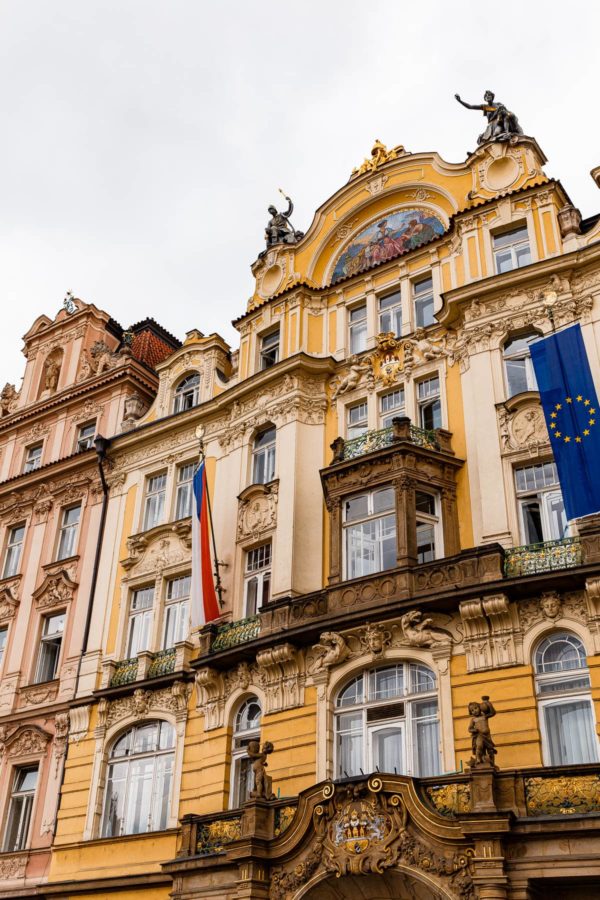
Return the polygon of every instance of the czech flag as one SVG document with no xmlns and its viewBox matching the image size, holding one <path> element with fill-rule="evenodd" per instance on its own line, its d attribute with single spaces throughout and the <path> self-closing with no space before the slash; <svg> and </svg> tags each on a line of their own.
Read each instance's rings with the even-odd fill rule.
<svg viewBox="0 0 600 900">
<path fill-rule="evenodd" d="M 216 595 L 211 565 L 208 496 L 205 462 L 201 461 L 193 479 L 192 540 L 191 610 L 191 627 L 196 628 L 220 617 L 219 606 Z"/>
</svg>

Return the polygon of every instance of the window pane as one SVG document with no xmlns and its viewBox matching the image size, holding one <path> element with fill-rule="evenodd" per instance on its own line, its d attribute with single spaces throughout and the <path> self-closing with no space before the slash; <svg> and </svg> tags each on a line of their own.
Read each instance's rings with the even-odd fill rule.
<svg viewBox="0 0 600 900">
<path fill-rule="evenodd" d="M 424 523 L 419 523 L 416 530 L 417 534 L 417 559 L 418 563 L 425 563 L 435 560 L 435 529 L 433 525 Z"/>
<path fill-rule="evenodd" d="M 364 494 L 345 501 L 345 520 L 350 521 L 366 517 L 368 514 L 368 495 Z"/>
<path fill-rule="evenodd" d="M 410 664 L 411 687 L 410 691 L 416 693 L 436 690 L 436 679 L 435 675 L 430 669 L 423 665 L 417 664 Z"/>
<path fill-rule="evenodd" d="M 538 499 L 529 501 L 522 501 L 521 506 L 523 519 L 524 537 L 525 544 L 542 543 L 544 539 L 540 506 Z"/>
<path fill-rule="evenodd" d="M 337 701 L 337 706 L 346 706 L 355 705 L 363 701 L 363 677 L 362 675 L 352 680 L 339 694 Z"/>
<path fill-rule="evenodd" d="M 418 395 L 419 399 L 427 399 L 438 396 L 440 392 L 440 387 L 439 378 L 438 376 L 418 382 Z"/>
<path fill-rule="evenodd" d="M 493 244 L 495 249 L 506 247 L 524 240 L 528 241 L 528 234 L 526 225 L 523 225 L 511 230 L 493 236 Z"/>
<path fill-rule="evenodd" d="M 417 327 L 427 327 L 435 323 L 434 310 L 434 301 L 433 296 L 420 298 L 415 301 L 416 323 Z"/>
<path fill-rule="evenodd" d="M 514 268 L 512 254 L 510 250 L 506 250 L 496 254 L 496 265 L 497 273 L 500 274 L 510 271 Z"/>
<path fill-rule="evenodd" d="M 371 735 L 372 745 L 373 767 L 381 772 L 393 774 L 405 774 L 404 730 L 402 726 L 397 726 L 376 730 Z"/>
<path fill-rule="evenodd" d="M 435 400 L 420 407 L 421 427 L 422 427 L 428 430 L 434 430 L 441 427 L 441 404 L 439 400 Z"/>
<path fill-rule="evenodd" d="M 547 738 L 551 765 L 569 765 L 583 763 L 592 763 L 598 761 L 597 739 L 594 733 L 593 717 L 590 702 L 586 700 L 579 700 L 544 707 Z"/>
<path fill-rule="evenodd" d="M 435 499 L 433 495 L 420 491 L 415 491 L 416 510 L 419 512 L 434 516 L 436 514 Z"/>
<path fill-rule="evenodd" d="M 358 733 L 347 732 L 342 734 L 338 734 L 338 773 L 339 777 L 352 776 L 360 774 L 360 768 L 364 770 L 363 755 L 363 736 L 362 731 Z"/>
<path fill-rule="evenodd" d="M 385 489 L 374 492 L 373 497 L 373 512 L 376 513 L 395 508 L 395 493 L 394 488 L 387 488 Z"/>
<path fill-rule="evenodd" d="M 0 666 L 1 666 L 5 648 L 6 647 L 8 627 L 2 627 L 0 630 Z"/>
<path fill-rule="evenodd" d="M 568 671 L 587 667 L 585 649 L 579 638 L 567 633 L 553 635 L 543 640 L 536 652 L 536 671 L 542 673 Z"/>
<path fill-rule="evenodd" d="M 418 720 L 415 724 L 415 737 L 417 756 L 416 773 L 418 777 L 426 777 L 440 774 L 439 724 L 437 720 Z M 437 703 L 436 708 L 437 715 Z"/>
<path fill-rule="evenodd" d="M 527 367 L 525 359 L 512 359 L 506 361 L 506 373 L 509 396 L 513 396 L 519 393 L 529 390 L 527 374 Z"/>
<path fill-rule="evenodd" d="M 381 699 L 402 696 L 404 687 L 403 678 L 403 668 L 399 666 L 376 670 L 370 673 L 370 699 Z"/>
</svg>

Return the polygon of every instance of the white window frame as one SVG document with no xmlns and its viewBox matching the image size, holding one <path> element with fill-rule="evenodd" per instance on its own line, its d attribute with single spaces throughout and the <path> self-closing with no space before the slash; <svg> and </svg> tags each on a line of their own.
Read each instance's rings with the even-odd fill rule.
<svg viewBox="0 0 600 900">
<path fill-rule="evenodd" d="M 174 413 L 178 413 L 186 411 L 199 405 L 200 399 L 201 377 L 200 373 L 196 372 L 191 372 L 181 379 L 174 392 L 174 405 L 173 409 Z"/>
<path fill-rule="evenodd" d="M 415 504 L 416 502 L 416 495 L 420 493 L 428 496 L 433 499 L 435 512 L 430 514 L 423 511 L 415 510 L 415 515 L 416 529 L 421 524 L 432 527 L 434 532 L 434 551 L 433 560 L 423 560 L 424 563 L 443 558 L 444 553 L 443 544 L 443 529 L 441 515 L 441 504 L 439 492 L 425 489 L 418 486 L 415 491 Z M 418 558 L 418 545 L 417 547 L 417 560 Z"/>
<path fill-rule="evenodd" d="M 79 425 L 77 431 L 76 448 L 76 452 L 84 452 L 87 450 L 94 448 L 94 441 L 96 436 L 97 420 L 93 420 Z M 82 433 L 87 430 L 91 429 L 93 433 L 87 436 Z"/>
<path fill-rule="evenodd" d="M 156 833 L 169 827 L 169 822 L 174 791 L 177 739 L 177 733 L 173 724 L 163 719 L 159 720 L 141 721 L 138 725 L 132 725 L 113 739 L 107 762 L 105 786 L 102 795 L 102 812 L 100 830 L 100 837 L 118 837 L 128 834 L 141 834 Z M 144 831 L 131 831 L 123 830 L 126 817 L 122 817 L 120 834 L 107 834 L 107 793 L 110 781 L 110 765 L 127 764 L 127 771 L 125 781 L 123 809 L 128 808 L 132 781 L 131 770 L 137 761 L 153 759 L 154 763 L 152 771 L 152 785 L 150 789 L 150 808 L 155 816 L 160 813 L 162 798 L 158 797 L 157 783 L 161 773 L 157 760 L 171 757 L 169 785 L 169 794 L 167 800 L 164 826 L 160 821 L 147 822 L 150 826 Z M 170 729 L 171 744 L 163 749 L 154 749 L 144 752 L 133 752 L 127 755 L 113 757 L 115 745 L 130 732 L 130 745 L 134 744 L 136 730 L 152 724 L 162 731 L 163 725 Z"/>
<path fill-rule="evenodd" d="M 509 337 L 504 343 L 502 350 L 503 368 L 507 399 L 516 396 L 524 391 L 513 391 L 507 363 L 514 362 L 521 360 L 525 360 L 525 391 L 538 391 L 538 387 L 529 347 L 524 347 L 517 350 L 507 352 L 507 348 L 512 344 L 521 340 L 532 340 L 540 336 L 535 332 L 527 332 L 529 333 Z"/>
<path fill-rule="evenodd" d="M 165 505 L 167 485 L 167 471 L 163 470 L 155 473 L 146 477 L 144 502 L 142 531 L 147 531 L 158 526 L 164 522 L 165 514 Z M 151 517 L 151 512 L 154 507 L 154 511 Z"/>
<path fill-rule="evenodd" d="M 377 299 L 378 323 L 378 329 L 379 333 L 393 333 L 396 338 L 400 337 L 402 333 L 403 319 L 403 310 L 401 286 L 399 284 L 396 290 L 379 295 Z M 388 316 L 390 319 L 390 328 L 385 327 L 382 320 Z M 387 301 L 390 305 L 382 308 L 382 304 Z M 392 298 L 396 298 L 395 302 L 390 302 Z"/>
<path fill-rule="evenodd" d="M 37 442 L 25 448 L 25 453 L 23 469 L 23 474 L 29 473 L 38 470 L 42 464 L 43 450 L 44 446 L 43 442 Z M 32 456 L 31 455 L 39 450 L 39 455 Z"/>
<path fill-rule="evenodd" d="M 396 516 L 396 498 L 394 488 L 390 485 L 381 485 L 369 490 L 361 491 L 344 498 L 343 505 L 342 527 L 343 565 L 344 579 L 351 579 L 365 577 L 394 568 L 396 564 L 397 546 L 398 538 Z M 348 546 L 349 540 L 348 536 L 353 529 L 369 522 L 381 522 L 382 524 L 378 529 L 379 533 L 374 543 L 375 552 L 378 558 L 372 571 L 364 572 L 357 574 L 351 574 L 350 557 Z M 393 566 L 383 567 L 383 547 L 385 538 L 392 540 L 392 535 L 382 535 L 381 530 L 383 519 L 393 519 L 393 535 L 396 549 Z M 348 510 L 346 504 L 363 496 L 367 496 L 367 514 L 353 519 L 347 519 Z M 374 499 L 376 494 L 391 490 L 393 499 L 392 506 L 381 511 L 374 512 Z"/>
<path fill-rule="evenodd" d="M 533 260 L 531 250 L 531 242 L 529 236 L 529 231 L 527 223 L 522 222 L 520 223 L 513 223 L 509 229 L 504 230 L 492 233 L 492 250 L 494 261 L 494 270 L 495 274 L 502 274 L 529 265 Z M 525 236 L 503 246 L 496 246 L 496 241 L 508 236 L 514 235 L 523 231 L 525 232 Z M 500 271 L 499 260 L 499 256 L 505 256 L 510 254 L 511 266 Z M 519 263 L 520 256 L 518 255 L 524 251 L 528 252 L 529 258 L 527 262 Z"/>
<path fill-rule="evenodd" d="M 540 730 L 542 741 L 542 753 L 544 765 L 550 766 L 575 765 L 576 761 L 554 762 L 551 757 L 551 749 L 545 712 L 549 707 L 565 705 L 571 702 L 579 702 L 588 704 L 594 744 L 590 749 L 595 753 L 596 759 L 590 762 L 600 762 L 600 742 L 598 738 L 595 708 L 592 696 L 590 673 L 586 660 L 582 666 L 565 668 L 548 672 L 539 672 L 537 655 L 541 646 L 549 640 L 569 639 L 580 646 L 585 659 L 585 649 L 581 640 L 570 632 L 561 631 L 544 637 L 538 641 L 533 654 L 533 663 Z M 562 691 L 544 693 L 541 689 L 546 684 L 558 684 L 562 681 L 572 681 L 577 679 L 587 680 L 587 684 L 579 687 L 569 686 Z"/>
<path fill-rule="evenodd" d="M 260 609 L 269 602 L 271 596 L 272 574 L 272 542 L 268 541 L 245 551 L 244 574 L 244 617 L 257 614 Z M 256 610 L 250 611 L 249 598 L 250 587 L 254 582 L 257 586 L 254 601 L 256 605 Z M 265 590 L 267 595 L 265 598 Z"/>
<path fill-rule="evenodd" d="M 247 756 L 246 750 L 249 740 L 260 740 L 263 711 L 261 702 L 257 696 L 253 695 L 245 698 L 238 708 L 233 718 L 233 728 L 230 775 L 229 809 L 239 808 L 249 797 L 241 798 L 241 792 L 240 775 L 243 768 L 248 770 L 248 792 L 253 789 L 251 764 Z M 240 726 L 240 722 L 244 717 L 245 710 L 250 708 L 250 704 L 256 704 L 260 710 L 258 721 L 252 720 L 252 727 L 244 728 Z"/>
<path fill-rule="evenodd" d="M 363 302 L 347 309 L 348 323 L 348 336 L 350 355 L 360 354 L 367 349 L 368 332 L 367 315 L 367 303 Z M 359 312 L 363 313 L 360 317 L 352 318 Z"/>
<path fill-rule="evenodd" d="M 431 271 L 430 273 L 415 279 L 411 282 L 411 288 L 413 301 L 414 313 L 415 329 L 422 328 L 426 328 L 437 323 L 434 316 L 435 308 L 435 297 L 433 279 Z M 426 321 L 426 317 L 425 312 L 430 308 L 431 310 L 431 321 Z M 423 288 L 427 285 L 427 289 Z"/>
<path fill-rule="evenodd" d="M 8 642 L 8 626 L 6 625 L 4 626 L 0 626 L 0 674 L 2 671 L 2 666 L 6 649 Z"/>
<path fill-rule="evenodd" d="M 175 522 L 188 517 L 193 513 L 193 479 L 196 466 L 195 462 L 182 463 L 177 467 L 174 518 Z M 191 472 L 190 477 L 186 479 L 182 477 L 188 470 Z M 184 514 L 180 515 L 183 510 Z"/>
<path fill-rule="evenodd" d="M 392 390 L 378 395 L 378 409 L 380 425 L 381 428 L 387 428 L 392 426 L 392 419 L 406 416 L 406 398 L 404 386 L 402 385 Z M 387 410 L 383 410 L 384 402 L 389 398 L 395 397 L 397 395 L 401 395 L 401 403 Z"/>
<path fill-rule="evenodd" d="M 259 357 L 260 363 L 259 367 L 261 371 L 267 370 L 278 363 L 281 357 L 281 330 L 279 326 L 272 330 L 259 337 L 260 342 Z"/>
<path fill-rule="evenodd" d="M 345 407 L 346 430 L 346 439 L 349 440 L 363 435 L 369 430 L 368 415 L 368 400 L 364 399 L 353 403 Z M 354 421 L 352 419 L 354 414 L 358 414 Z"/>
<path fill-rule="evenodd" d="M 418 771 L 418 755 L 416 733 L 417 722 L 426 720 L 437 723 L 437 772 L 428 774 L 442 774 L 442 732 L 440 711 L 441 703 L 440 687 L 435 672 L 428 665 L 414 661 L 398 661 L 357 672 L 336 692 L 333 708 L 334 757 L 333 762 L 334 779 L 345 777 L 340 756 L 341 747 L 339 721 L 341 715 L 348 714 L 362 715 L 361 731 L 354 730 L 354 736 L 361 735 L 362 753 L 362 767 L 366 775 L 375 771 L 373 737 L 387 728 L 402 728 L 405 770 L 397 774 L 415 777 L 422 777 Z M 402 691 L 395 695 L 389 695 L 371 699 L 371 687 L 377 672 L 388 671 L 402 669 Z M 338 699 L 348 687 L 362 677 L 361 698 L 355 703 L 338 705 Z M 419 671 L 433 679 L 434 687 L 428 690 L 412 690 L 412 676 Z M 435 700 L 437 705 L 437 715 L 420 717 L 414 714 L 417 703 Z M 404 716 L 395 715 L 393 710 L 389 717 L 385 717 L 386 708 L 403 703 Z M 373 722 L 368 722 L 368 710 L 379 710 L 381 714 Z"/>
<path fill-rule="evenodd" d="M 532 465 L 514 467 L 514 481 L 518 510 L 520 539 L 525 546 L 553 540 L 559 540 L 566 536 L 568 529 L 568 524 L 564 510 L 564 504 L 554 461 L 548 460 Z M 542 542 L 528 540 L 525 510 L 528 503 L 538 501 L 542 531 Z M 553 521 L 552 505 L 558 503 L 562 508 L 564 519 L 564 527 L 561 534 Z M 518 472 L 532 471 L 534 481 L 541 482 L 532 486 L 518 487 Z M 550 468 L 554 470 L 556 480 L 548 482 Z"/>
<path fill-rule="evenodd" d="M 275 426 L 269 425 L 268 428 L 261 429 L 254 437 L 252 447 L 252 457 L 251 461 L 252 477 L 252 484 L 267 484 L 275 478 L 276 456 L 276 446 L 277 434 Z M 257 446 L 258 442 L 269 432 L 273 432 L 270 441 L 262 446 Z M 260 466 L 263 465 L 264 473 L 264 478 L 258 478 Z"/>
<path fill-rule="evenodd" d="M 26 523 L 24 522 L 13 526 L 8 530 L 4 561 L 2 579 L 13 577 L 18 574 L 20 565 L 26 530 Z M 13 540 L 14 534 L 22 529 L 23 533 L 20 541 Z"/>
<path fill-rule="evenodd" d="M 166 584 L 164 606 L 164 619 L 162 645 L 163 650 L 172 649 L 176 643 L 187 640 L 190 629 L 190 609 L 191 575 L 186 574 L 169 577 Z M 167 633 L 172 630 L 174 639 L 169 642 Z M 176 623 L 171 630 L 170 622 L 174 618 Z M 178 593 L 179 589 L 183 593 Z"/>
<path fill-rule="evenodd" d="M 12 788 L 9 798 L 2 848 L 2 852 L 18 852 L 26 849 L 29 844 L 36 796 L 39 779 L 39 763 L 14 767 L 11 773 L 12 783 Z M 15 789 L 20 773 L 24 770 L 33 770 L 36 769 L 36 783 L 33 790 L 19 791 Z M 19 813 L 18 838 L 16 845 L 12 846 L 7 845 L 8 837 L 13 817 L 15 813 L 14 808 L 15 802 L 21 799 L 25 800 Z"/>
<path fill-rule="evenodd" d="M 418 380 L 415 385 L 416 399 L 418 414 L 419 427 L 428 430 L 435 430 L 435 428 L 443 426 L 443 410 L 441 388 L 441 379 L 438 372 L 434 372 L 429 375 Z M 432 429 L 424 423 L 425 410 L 437 403 L 439 406 L 439 425 L 434 425 Z M 429 392 L 426 396 L 420 397 L 421 387 L 436 380 L 438 384 L 437 394 Z"/>
<path fill-rule="evenodd" d="M 77 552 L 79 529 L 81 522 L 82 504 L 78 503 L 63 508 L 61 512 L 61 523 L 58 534 L 57 541 L 56 560 L 58 561 L 70 558 L 76 555 Z M 78 509 L 78 515 L 76 521 L 69 523 L 67 521 L 68 515 Z"/>
<path fill-rule="evenodd" d="M 41 617 L 41 625 L 39 641 L 36 659 L 35 673 L 33 681 L 36 684 L 42 684 L 47 682 L 56 680 L 58 677 L 62 657 L 66 623 L 66 610 L 54 611 L 46 615 Z M 58 643 L 59 647 L 54 662 L 54 669 L 51 678 L 42 678 L 43 672 L 42 665 L 48 652 L 46 649 L 49 645 Z M 49 623 L 54 619 L 60 619 L 61 617 L 63 620 L 61 629 L 48 633 Z"/>
<path fill-rule="evenodd" d="M 141 652 L 150 650 L 152 645 L 153 633 L 154 607 L 156 591 L 154 583 L 133 587 L 130 593 L 127 612 L 127 621 L 125 631 L 125 658 L 134 658 Z M 144 603 L 149 596 L 151 603 Z M 142 624 L 138 625 L 138 619 Z"/>
</svg>

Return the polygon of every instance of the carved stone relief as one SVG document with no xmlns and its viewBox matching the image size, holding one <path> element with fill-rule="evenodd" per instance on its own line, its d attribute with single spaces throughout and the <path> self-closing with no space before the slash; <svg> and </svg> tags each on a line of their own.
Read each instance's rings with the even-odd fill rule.
<svg viewBox="0 0 600 900">
<path fill-rule="evenodd" d="M 128 574 L 128 578 L 152 573 L 158 576 L 166 567 L 190 561 L 189 527 L 182 533 L 167 525 L 148 535 L 142 534 L 134 536 L 128 539 L 127 544 L 129 556 L 122 560 L 121 564 Z"/>
<path fill-rule="evenodd" d="M 154 691 L 138 688 L 134 690 L 133 694 L 110 701 L 105 698 L 101 699 L 98 705 L 98 723 L 96 729 L 96 737 L 101 737 L 106 729 L 124 719 L 132 717 L 138 719 L 161 713 L 169 713 L 174 714 L 177 721 L 185 720 L 187 716 L 188 699 L 191 692 L 192 686 L 181 681 L 175 681 L 169 687 Z"/>
<path fill-rule="evenodd" d="M 541 448 L 547 448 L 549 444 L 549 439 L 542 409 L 538 403 L 534 401 L 511 409 L 502 404 L 497 409 L 500 438 L 503 454 L 512 451 L 528 451 L 531 456 L 537 455 Z"/>
<path fill-rule="evenodd" d="M 74 592 L 78 585 L 70 579 L 65 571 L 61 571 L 55 575 L 47 575 L 42 585 L 33 592 L 33 597 L 36 609 L 40 610 L 44 610 L 64 605 L 70 603 L 73 598 Z"/>
<path fill-rule="evenodd" d="M 36 726 L 18 726 L 9 736 L 2 738 L 0 735 L 0 743 L 9 759 L 18 759 L 22 757 L 39 756 L 45 753 L 48 742 L 51 740 L 51 735 L 40 728 Z"/>
<path fill-rule="evenodd" d="M 253 485 L 242 493 L 239 498 L 237 529 L 237 540 L 257 539 L 266 532 L 275 528 L 277 521 L 277 510 L 279 482 L 275 481 L 267 485 Z"/>
</svg>

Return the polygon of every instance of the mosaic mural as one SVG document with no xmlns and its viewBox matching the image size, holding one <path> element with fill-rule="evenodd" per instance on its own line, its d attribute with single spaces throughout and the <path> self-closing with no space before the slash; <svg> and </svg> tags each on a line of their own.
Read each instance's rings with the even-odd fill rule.
<svg viewBox="0 0 600 900">
<path fill-rule="evenodd" d="M 382 262 L 426 243 L 436 236 L 444 232 L 444 224 L 427 210 L 405 209 L 394 213 L 372 224 L 357 235 L 346 248 L 338 260 L 332 278 L 333 282 L 366 269 L 378 262 Z"/>
</svg>

